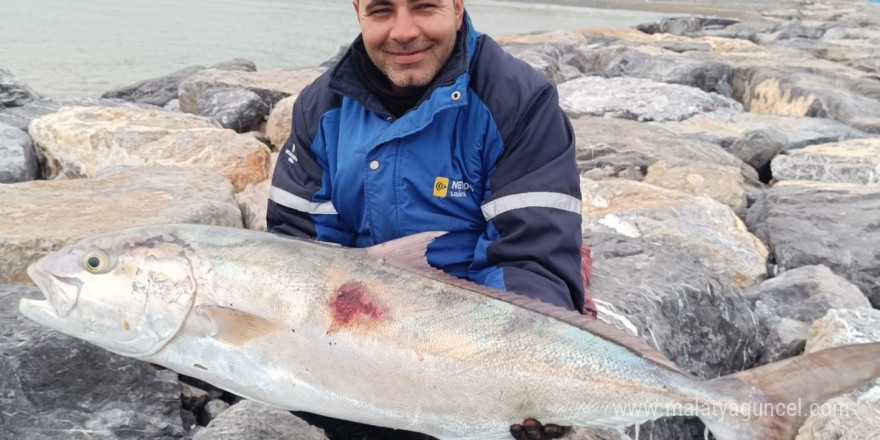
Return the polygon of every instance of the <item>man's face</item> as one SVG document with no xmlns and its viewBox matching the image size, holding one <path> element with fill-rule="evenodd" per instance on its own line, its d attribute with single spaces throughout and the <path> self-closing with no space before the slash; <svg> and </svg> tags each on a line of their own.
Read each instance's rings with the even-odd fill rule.
<svg viewBox="0 0 880 440">
<path fill-rule="evenodd" d="M 462 25 L 464 9 L 463 0 L 352 0 L 357 13 L 367 54 L 376 66 L 390 79 L 393 89 L 409 87 L 420 87 L 429 84 L 449 58 L 453 50 L 456 39 L 456 34 Z"/>
</svg>

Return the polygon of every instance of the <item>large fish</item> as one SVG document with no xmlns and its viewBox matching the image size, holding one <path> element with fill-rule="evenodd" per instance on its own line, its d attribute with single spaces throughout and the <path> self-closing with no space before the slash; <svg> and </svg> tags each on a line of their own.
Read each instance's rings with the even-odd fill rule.
<svg viewBox="0 0 880 440">
<path fill-rule="evenodd" d="M 437 234 L 425 233 L 360 250 L 244 230 L 192 225 L 158 225 L 119 231 L 82 240 L 34 263 L 28 271 L 48 300 L 21 300 L 19 311 L 39 323 L 118 353 L 164 366 L 254 400 L 287 409 L 302 410 L 365 423 L 422 432 L 443 439 L 510 439 L 509 426 L 528 418 L 568 426 L 606 427 L 644 422 L 657 417 L 687 413 L 699 416 L 720 440 L 792 439 L 803 414 L 788 414 L 794 403 L 803 408 L 880 377 L 880 343 L 833 349 L 707 382 L 683 373 L 652 348 L 599 321 L 520 296 L 496 291 L 453 278 L 428 267 L 424 257 L 425 247 Z M 772 415 L 768 408 L 786 410 Z"/>
</svg>

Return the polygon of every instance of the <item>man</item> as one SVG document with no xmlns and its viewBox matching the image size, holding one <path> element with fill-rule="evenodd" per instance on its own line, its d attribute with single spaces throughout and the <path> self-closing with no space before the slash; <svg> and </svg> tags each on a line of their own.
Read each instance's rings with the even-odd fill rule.
<svg viewBox="0 0 880 440">
<path fill-rule="evenodd" d="M 573 310 L 595 312 L 591 302 L 585 300 L 581 267 L 581 206 L 572 127 L 558 105 L 555 86 L 528 65 L 507 55 L 492 39 L 473 30 L 462 0 L 353 0 L 362 33 L 336 65 L 301 92 L 294 106 L 292 133 L 281 154 L 273 179 L 266 222 L 271 232 L 338 243 L 349 247 L 364 247 L 424 231 L 450 231 L 430 244 L 426 257 L 434 267 L 490 287 L 519 293 Z M 557 437 L 563 429 L 531 420 L 511 426 L 513 437 L 525 439 Z M 381 432 L 341 438 L 405 438 Z M 320 419 L 305 417 L 320 426 Z"/>
</svg>

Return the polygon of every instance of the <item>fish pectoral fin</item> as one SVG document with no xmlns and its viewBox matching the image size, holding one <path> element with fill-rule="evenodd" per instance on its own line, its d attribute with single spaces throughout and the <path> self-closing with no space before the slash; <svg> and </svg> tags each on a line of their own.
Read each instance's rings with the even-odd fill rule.
<svg viewBox="0 0 880 440">
<path fill-rule="evenodd" d="M 232 308 L 217 306 L 202 305 L 196 307 L 196 313 L 200 314 L 209 320 L 213 328 L 210 334 L 214 338 L 225 342 L 229 344 L 238 346 L 277 330 L 281 328 L 275 323 L 255 315 Z"/>
</svg>

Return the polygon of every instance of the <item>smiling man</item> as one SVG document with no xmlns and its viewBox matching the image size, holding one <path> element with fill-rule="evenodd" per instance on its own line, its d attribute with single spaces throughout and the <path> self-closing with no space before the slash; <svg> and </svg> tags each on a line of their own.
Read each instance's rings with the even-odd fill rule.
<svg viewBox="0 0 880 440">
<path fill-rule="evenodd" d="M 473 29 L 462 0 L 355 0 L 353 4 L 362 32 L 339 61 L 300 94 L 294 106 L 291 135 L 280 156 L 273 179 L 266 222 L 271 232 L 337 243 L 352 247 L 365 247 L 425 231 L 450 231 L 430 244 L 426 256 L 431 265 L 457 276 L 497 289 L 525 295 L 572 310 L 596 313 L 584 289 L 585 276 L 590 272 L 589 251 L 582 252 L 580 194 L 572 126 L 559 107 L 555 86 L 533 68 L 505 53 L 495 41 Z M 331 439 L 420 438 L 397 432 L 305 417 L 326 429 Z M 557 437 L 563 429 L 529 419 L 521 424 L 512 419 L 511 435 L 522 440 Z"/>
</svg>

